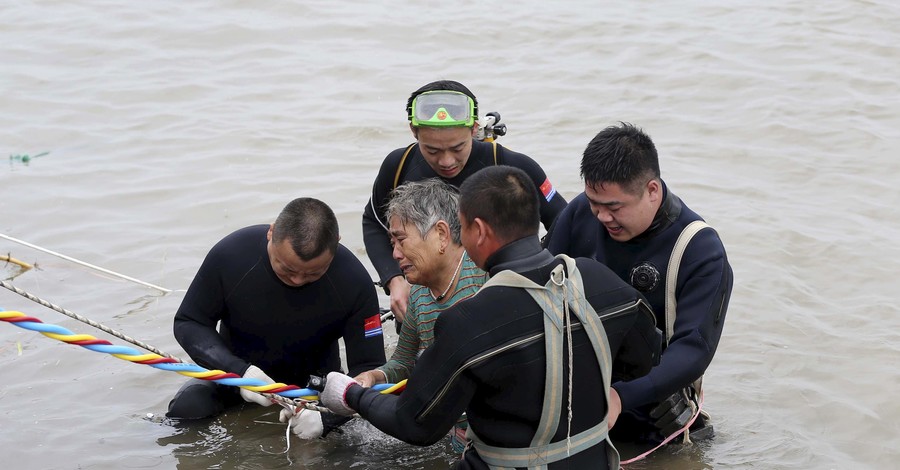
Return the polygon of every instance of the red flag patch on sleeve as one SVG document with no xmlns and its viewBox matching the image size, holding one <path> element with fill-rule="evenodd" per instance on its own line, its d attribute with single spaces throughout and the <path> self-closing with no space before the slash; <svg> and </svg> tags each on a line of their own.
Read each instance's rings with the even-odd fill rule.
<svg viewBox="0 0 900 470">
<path fill-rule="evenodd" d="M 369 317 L 364 320 L 364 335 L 366 338 L 375 336 L 382 335 L 383 331 L 380 316 L 380 314 L 376 314 L 370 317 Z"/>
<path fill-rule="evenodd" d="M 542 194 L 548 202 L 554 197 L 556 193 L 555 189 L 548 178 L 540 185 L 540 189 Z"/>
</svg>

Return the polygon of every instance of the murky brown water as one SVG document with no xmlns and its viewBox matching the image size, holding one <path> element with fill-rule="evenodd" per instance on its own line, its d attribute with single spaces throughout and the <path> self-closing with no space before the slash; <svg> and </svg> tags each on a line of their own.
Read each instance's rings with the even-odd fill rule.
<svg viewBox="0 0 900 470">
<path fill-rule="evenodd" d="M 332 205 L 340 219 L 343 241 L 366 262 L 359 221 L 377 168 L 388 151 L 411 142 L 402 109 L 409 92 L 439 77 L 461 80 L 480 97 L 482 111 L 499 110 L 510 130 L 501 143 L 537 158 L 565 197 L 579 193 L 579 154 L 596 131 L 618 120 L 634 122 L 653 135 L 662 158 L 662 174 L 672 189 L 717 227 L 726 242 L 736 279 L 725 335 L 707 377 L 706 407 L 714 416 L 718 437 L 701 447 L 668 450 L 630 468 L 894 468 L 900 446 L 900 320 L 896 276 L 900 269 L 900 159 L 900 9 L 889 1 L 757 2 L 747 6 L 708 1 L 625 3 L 597 7 L 594 2 L 454 2 L 453 6 L 350 2 L 7 1 L 0 9 L 0 232 L 169 289 L 185 289 L 211 244 L 239 226 L 268 222 L 294 196 L 317 196 Z M 160 414 L 184 378 L 78 348 L 8 325 L 0 325 L 0 455 L 26 469 L 175 468 L 445 468 L 450 458 L 445 445 L 417 449 L 385 436 L 364 423 L 354 423 L 343 435 L 308 444 L 294 440 L 285 455 L 284 429 L 270 412 L 251 409 L 228 414 L 206 425 L 181 428 L 142 419 L 148 413 Z M 0 263 L 0 275 L 23 289 L 184 358 L 171 333 L 171 320 L 182 293 L 162 294 L 1 239 L 0 251 L 40 266 L 23 274 Z M 3 289 L 0 305 L 82 333 L 108 338 L 104 334 Z M 20 156 L 50 153 L 26 162 Z"/>
</svg>

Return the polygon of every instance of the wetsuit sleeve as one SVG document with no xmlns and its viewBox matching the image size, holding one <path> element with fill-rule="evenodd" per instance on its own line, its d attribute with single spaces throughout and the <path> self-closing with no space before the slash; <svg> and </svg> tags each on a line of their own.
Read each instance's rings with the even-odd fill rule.
<svg viewBox="0 0 900 470">
<path fill-rule="evenodd" d="M 633 317 L 633 322 L 622 338 L 621 343 L 615 354 L 615 359 L 613 363 L 613 380 L 632 380 L 646 375 L 653 367 L 659 363 L 662 343 L 662 333 L 656 326 L 654 314 L 650 308 L 647 306 L 638 308 Z"/>
<path fill-rule="evenodd" d="M 596 258 L 595 254 L 599 236 L 597 220 L 592 216 L 584 217 L 591 214 L 588 202 L 585 196 L 582 192 L 572 200 L 560 213 L 542 241 L 542 245 L 554 255 L 566 254 L 572 257 L 581 257 Z"/>
<path fill-rule="evenodd" d="M 679 277 L 686 280 L 676 289 L 677 311 L 673 337 L 661 356 L 660 363 L 645 376 L 638 379 L 614 384 L 622 400 L 623 409 L 629 409 L 660 401 L 702 376 L 714 356 L 721 335 L 726 311 L 733 283 L 732 272 L 720 240 L 713 230 L 702 230 L 690 243 L 685 253 Z"/>
<path fill-rule="evenodd" d="M 343 287 L 343 295 L 347 295 L 352 285 L 356 286 L 357 291 L 351 307 L 353 314 L 345 324 L 343 335 L 347 358 L 347 364 L 350 376 L 355 376 L 365 371 L 373 369 L 385 363 L 384 345 L 380 322 L 380 313 L 376 291 L 366 270 L 352 254 L 346 251 L 345 256 L 352 258 L 344 269 L 353 269 L 358 272 L 352 277 L 356 280 L 349 286 Z"/>
<path fill-rule="evenodd" d="M 541 221 L 545 229 L 549 230 L 556 218 L 566 206 L 567 202 L 563 196 L 557 192 L 555 188 L 539 164 L 534 160 L 526 155 L 503 148 L 501 164 L 513 166 L 523 170 L 532 180 L 538 190 L 540 203 L 540 211 Z"/>
<path fill-rule="evenodd" d="M 420 343 L 420 339 L 418 333 L 418 315 L 411 300 L 409 304 L 409 309 L 401 327 L 397 345 L 389 361 L 383 366 L 378 368 L 385 372 L 388 383 L 396 383 L 409 377 L 416 362 Z"/>
<path fill-rule="evenodd" d="M 391 152 L 384 160 L 374 183 L 369 201 L 364 209 L 362 221 L 364 243 L 369 258 L 379 276 L 379 281 L 382 286 L 387 286 L 389 279 L 402 274 L 397 263 L 392 256 L 392 249 L 388 232 L 388 222 L 385 217 L 385 206 L 393 189 L 393 182 L 403 154 L 406 149 L 402 148 Z"/>
<path fill-rule="evenodd" d="M 438 441 L 446 435 L 465 410 L 475 393 L 476 385 L 474 378 L 467 371 L 454 376 L 465 360 L 462 345 L 468 344 L 469 339 L 464 337 L 464 328 L 443 329 L 437 325 L 438 334 L 434 342 L 418 359 L 405 389 L 401 396 L 387 395 L 357 386 L 351 387 L 346 396 L 348 404 L 380 430 L 406 442 L 418 445 L 429 445 Z M 454 315 L 454 306 L 441 314 L 436 323 L 440 324 L 445 318 Z"/>
<path fill-rule="evenodd" d="M 174 336 L 185 351 L 197 364 L 209 369 L 218 369 L 242 375 L 250 364 L 232 353 L 216 328 L 225 308 L 225 296 L 219 274 L 223 260 L 227 259 L 228 251 L 221 242 L 210 251 L 188 289 L 174 319 Z"/>
</svg>

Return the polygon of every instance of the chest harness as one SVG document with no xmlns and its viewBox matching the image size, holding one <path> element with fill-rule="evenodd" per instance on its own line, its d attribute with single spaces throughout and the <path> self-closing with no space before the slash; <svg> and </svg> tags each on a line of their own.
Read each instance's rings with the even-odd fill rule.
<svg viewBox="0 0 900 470">
<path fill-rule="evenodd" d="M 608 437 L 607 416 L 598 424 L 573 436 L 571 432 L 572 412 L 573 361 L 572 324 L 570 314 L 575 316 L 582 324 L 594 351 L 602 375 L 605 398 L 609 404 L 611 354 L 605 330 L 595 310 L 585 299 L 582 279 L 573 259 L 562 254 L 556 258 L 564 260 L 565 270 L 562 264 L 553 269 L 550 279 L 543 287 L 509 269 L 493 276 L 481 289 L 497 286 L 524 288 L 543 310 L 543 316 L 546 359 L 546 374 L 542 412 L 538 428 L 528 448 L 507 448 L 488 445 L 479 439 L 470 426 L 467 431 L 467 435 L 481 458 L 492 469 L 525 467 L 529 469 L 546 470 L 550 463 L 556 462 L 601 443 L 606 445 L 610 468 L 619 469 L 619 455 Z M 567 430 L 566 439 L 550 443 L 560 424 L 563 408 L 563 364 L 565 357 L 563 351 L 564 342 L 568 343 L 568 391 Z"/>
</svg>

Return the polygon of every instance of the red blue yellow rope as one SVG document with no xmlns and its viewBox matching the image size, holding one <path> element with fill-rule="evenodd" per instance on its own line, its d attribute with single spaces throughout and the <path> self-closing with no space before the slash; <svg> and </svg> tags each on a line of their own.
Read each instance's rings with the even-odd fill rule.
<svg viewBox="0 0 900 470">
<path fill-rule="evenodd" d="M 38 319 L 17 311 L 4 311 L 0 310 L 0 320 L 21 328 L 38 332 L 53 339 L 97 352 L 106 353 L 123 360 L 146 365 L 159 369 L 178 373 L 185 376 L 211 381 L 225 385 L 241 387 L 252 391 L 273 394 L 287 398 L 296 398 L 313 401 L 318 399 L 318 392 L 311 389 L 280 383 L 267 383 L 257 379 L 243 377 L 219 370 L 209 370 L 197 365 L 183 362 L 175 358 L 165 357 L 155 353 L 143 353 L 131 347 L 115 345 L 107 341 L 85 334 L 76 334 L 60 326 L 45 323 Z M 405 387 L 404 381 L 397 384 L 383 384 L 374 388 L 381 389 L 383 393 L 397 393 Z"/>
</svg>

